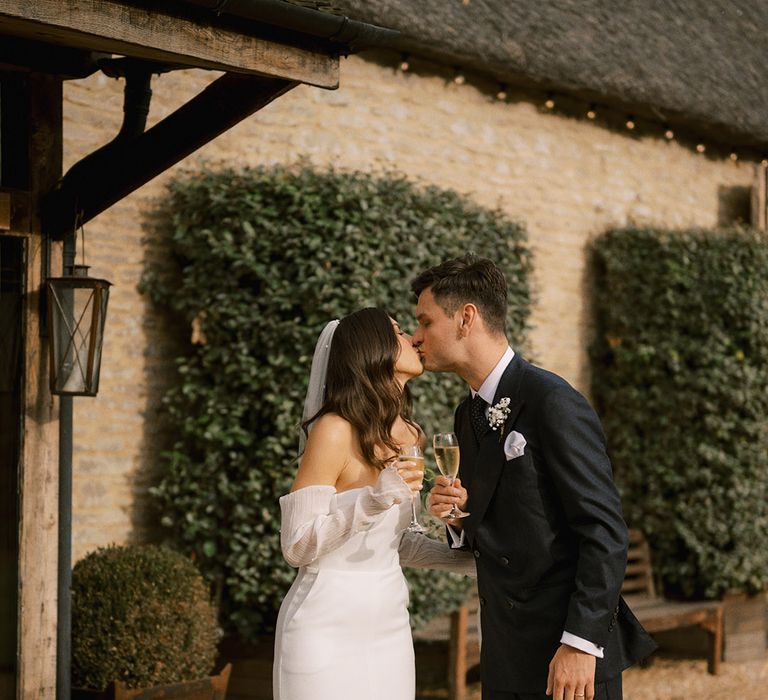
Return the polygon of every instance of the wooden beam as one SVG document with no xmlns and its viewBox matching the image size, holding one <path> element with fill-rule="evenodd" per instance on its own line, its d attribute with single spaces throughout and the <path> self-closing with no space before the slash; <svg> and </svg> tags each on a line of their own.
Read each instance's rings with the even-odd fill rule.
<svg viewBox="0 0 768 700">
<path fill-rule="evenodd" d="M 42 234 L 37 206 L 44 192 L 49 191 L 60 175 L 62 164 L 62 85 L 60 77 L 31 74 L 28 81 L 29 119 L 34 126 L 29 137 L 31 223 L 27 242 L 26 297 L 24 308 L 24 384 L 22 398 L 23 434 L 20 467 L 19 590 L 19 659 L 17 685 L 17 700 L 56 700 L 56 669 L 58 513 L 58 400 L 50 394 L 48 374 L 48 340 L 43 332 L 42 301 L 48 269 L 61 270 L 61 245 L 50 246 Z"/>
<path fill-rule="evenodd" d="M 49 44 L 11 36 L 3 36 L 0 40 L 0 69 L 17 70 L 58 74 L 70 79 L 84 78 L 99 70 L 97 59 L 108 55 L 100 53 Z"/>
<path fill-rule="evenodd" d="M 225 74 L 180 108 L 138 137 L 112 142 L 74 165 L 44 203 L 44 231 L 57 239 L 72 229 L 76 212 L 82 212 L 81 222 L 86 222 L 219 135 L 294 87 L 299 83 L 284 80 L 234 74 Z"/>
<path fill-rule="evenodd" d="M 183 66 L 264 75 L 332 89 L 338 87 L 339 65 L 338 57 L 274 42 L 229 29 L 171 15 L 163 11 L 128 5 L 112 0 L 0 0 L 0 33 L 81 49 L 114 53 Z"/>
</svg>

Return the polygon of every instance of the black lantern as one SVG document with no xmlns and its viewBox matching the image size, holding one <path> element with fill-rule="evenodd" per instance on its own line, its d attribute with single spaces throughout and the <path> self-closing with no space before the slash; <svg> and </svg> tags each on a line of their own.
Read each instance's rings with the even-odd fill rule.
<svg viewBox="0 0 768 700">
<path fill-rule="evenodd" d="M 110 283 L 105 280 L 88 277 L 88 265 L 73 265 L 66 268 L 65 277 L 48 278 L 48 327 L 50 343 L 50 387 L 53 394 L 73 396 L 95 396 L 98 390 L 103 338 Z"/>
</svg>

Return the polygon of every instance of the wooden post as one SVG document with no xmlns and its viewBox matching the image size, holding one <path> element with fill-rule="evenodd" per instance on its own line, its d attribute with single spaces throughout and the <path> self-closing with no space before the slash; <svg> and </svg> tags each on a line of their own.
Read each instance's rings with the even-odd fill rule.
<svg viewBox="0 0 768 700">
<path fill-rule="evenodd" d="M 712 611 L 711 616 L 702 626 L 707 630 L 709 638 L 708 672 L 713 675 L 719 674 L 722 656 L 723 638 L 723 628 L 724 624 L 722 607 L 717 607 Z"/>
<path fill-rule="evenodd" d="M 448 700 L 464 700 L 466 693 L 466 676 L 467 672 L 466 653 L 468 617 L 468 609 L 466 605 L 462 605 L 459 609 L 451 613 L 450 623 L 449 670 L 448 677 L 449 685 Z"/>
<path fill-rule="evenodd" d="M 9 192 L 0 192 L 0 230 L 9 230 L 11 227 L 11 196 Z"/>
<path fill-rule="evenodd" d="M 20 464 L 19 601 L 19 659 L 17 685 L 17 700 L 56 700 L 56 608 L 58 528 L 58 401 L 49 391 L 48 346 L 43 315 L 44 284 L 50 270 L 61 270 L 61 245 L 50 243 L 42 233 L 38 214 L 42 195 L 53 187 L 62 172 L 62 82 L 58 76 L 31 74 L 28 79 L 29 139 L 30 204 L 26 270 L 26 296 L 24 308 L 24 384 L 22 400 L 23 436 Z"/>
<path fill-rule="evenodd" d="M 755 180 L 752 188 L 751 207 L 751 225 L 759 231 L 766 231 L 768 228 L 768 196 L 768 186 L 766 174 L 766 166 L 758 163 L 755 167 Z"/>
</svg>

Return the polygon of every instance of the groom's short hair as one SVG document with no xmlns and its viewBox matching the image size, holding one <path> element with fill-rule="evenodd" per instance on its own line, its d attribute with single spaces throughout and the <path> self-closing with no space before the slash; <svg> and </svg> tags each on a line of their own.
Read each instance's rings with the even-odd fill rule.
<svg viewBox="0 0 768 700">
<path fill-rule="evenodd" d="M 417 298 L 425 289 L 430 289 L 436 301 L 448 315 L 453 315 L 460 306 L 470 302 L 477 307 L 486 326 L 492 333 L 504 334 L 507 308 L 507 284 L 503 274 L 493 261 L 469 253 L 461 257 L 448 260 L 421 273 L 411 281 L 411 289 Z"/>
</svg>

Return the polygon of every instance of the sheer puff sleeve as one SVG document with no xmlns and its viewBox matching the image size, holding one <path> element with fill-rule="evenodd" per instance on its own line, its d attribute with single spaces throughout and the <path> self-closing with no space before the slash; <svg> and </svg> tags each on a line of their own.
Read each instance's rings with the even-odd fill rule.
<svg viewBox="0 0 768 700">
<path fill-rule="evenodd" d="M 376 484 L 360 489 L 358 496 L 350 502 L 331 510 L 332 499 L 336 492 L 335 487 L 328 485 L 306 486 L 280 498 L 281 514 L 281 546 L 284 558 L 293 568 L 307 565 L 326 553 L 334 550 L 353 535 L 371 525 L 371 519 L 397 504 L 408 501 L 411 492 L 394 467 L 383 469 Z"/>
<path fill-rule="evenodd" d="M 402 566 L 443 570 L 476 578 L 475 558 L 470 552 L 451 548 L 444 542 L 437 541 L 422 534 L 405 531 L 403 535 L 399 548 L 400 561 Z"/>
</svg>

